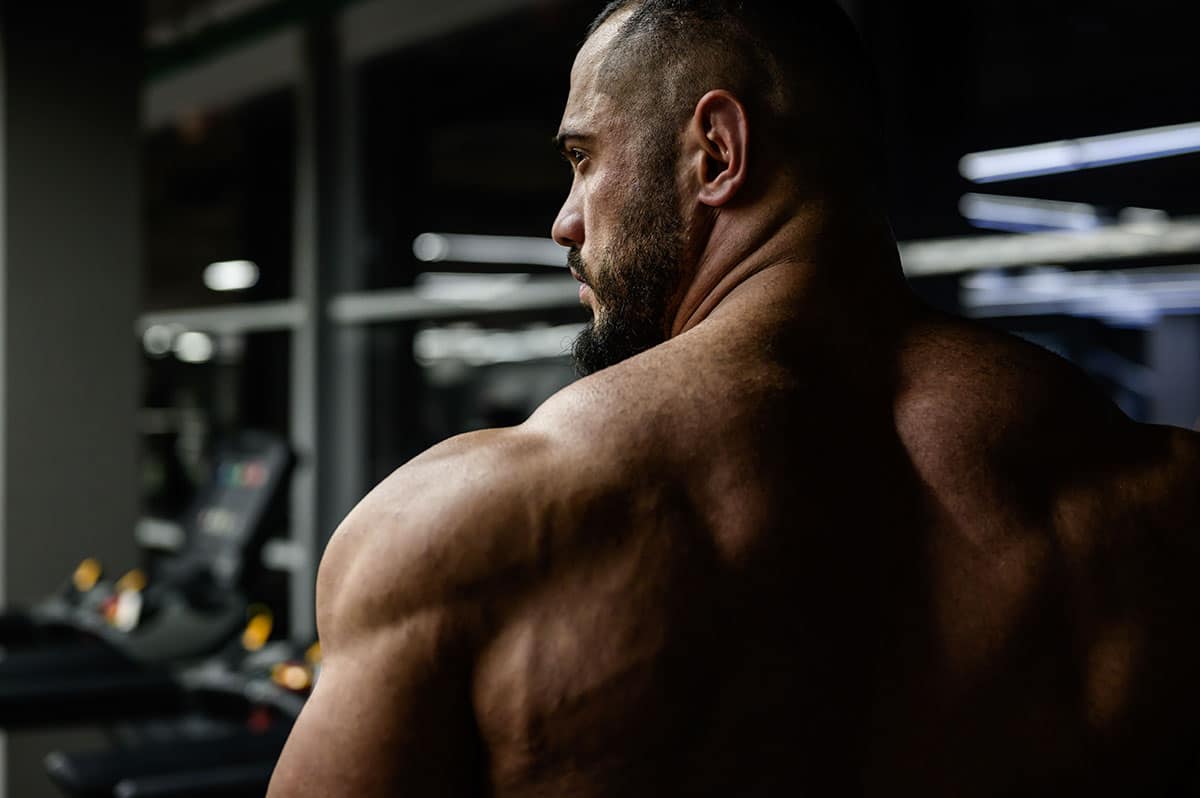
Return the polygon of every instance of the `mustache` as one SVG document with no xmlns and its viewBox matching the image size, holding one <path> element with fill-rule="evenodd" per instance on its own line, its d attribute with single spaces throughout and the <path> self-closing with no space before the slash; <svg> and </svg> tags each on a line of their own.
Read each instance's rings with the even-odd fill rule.
<svg viewBox="0 0 1200 798">
<path fill-rule="evenodd" d="M 567 266 L 582 278 L 585 283 L 590 285 L 591 281 L 588 275 L 578 248 L 572 247 L 569 251 L 567 257 Z"/>
</svg>

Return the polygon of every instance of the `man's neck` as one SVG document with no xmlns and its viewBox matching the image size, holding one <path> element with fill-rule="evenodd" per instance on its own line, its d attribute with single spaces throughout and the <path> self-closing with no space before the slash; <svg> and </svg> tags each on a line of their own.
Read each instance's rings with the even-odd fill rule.
<svg viewBox="0 0 1200 798">
<path fill-rule="evenodd" d="M 721 310 L 743 305 L 743 295 L 753 306 L 782 291 L 827 308 L 840 300 L 861 302 L 881 299 L 889 303 L 907 296 L 895 243 L 885 217 L 877 210 L 856 211 L 846 204 L 768 202 L 751 209 L 719 210 L 710 217 L 706 242 L 674 318 L 671 338 L 688 331 Z"/>
</svg>

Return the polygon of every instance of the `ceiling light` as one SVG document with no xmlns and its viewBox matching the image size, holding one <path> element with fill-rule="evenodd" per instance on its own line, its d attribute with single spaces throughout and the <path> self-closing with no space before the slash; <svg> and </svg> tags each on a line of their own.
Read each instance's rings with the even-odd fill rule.
<svg viewBox="0 0 1200 798">
<path fill-rule="evenodd" d="M 260 274 L 258 266 L 250 260 L 232 260 L 212 263 L 205 268 L 203 276 L 204 284 L 213 291 L 237 291 L 247 289 L 257 284 Z"/>
<path fill-rule="evenodd" d="M 972 153 L 962 157 L 959 166 L 962 176 L 974 182 L 983 183 L 1037 176 L 1168 157 L 1181 154 L 1200 151 L 1200 123 L 1188 123 L 1112 134 Z"/>
</svg>

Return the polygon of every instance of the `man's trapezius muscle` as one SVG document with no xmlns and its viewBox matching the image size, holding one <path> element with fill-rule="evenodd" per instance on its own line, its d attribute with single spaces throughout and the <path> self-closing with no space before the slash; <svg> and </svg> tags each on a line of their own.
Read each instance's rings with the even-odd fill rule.
<svg viewBox="0 0 1200 798">
<path fill-rule="evenodd" d="M 523 425 L 453 438 L 404 465 L 363 500 L 331 539 L 318 576 L 318 619 L 326 665 L 275 772 L 271 795 L 663 796 L 1180 794 L 1194 775 L 1199 649 L 1190 628 L 1200 606 L 1191 575 L 1200 563 L 1200 443 L 1192 432 L 1133 424 L 1068 365 L 1044 350 L 925 309 L 905 288 L 890 231 L 864 177 L 858 79 L 848 75 L 853 45 L 833 12 L 730 12 L 735 4 L 643 1 L 606 8 L 577 57 L 559 139 L 575 178 L 554 228 L 594 318 L 574 349 L 584 378 L 547 400 Z M 808 108 L 806 149 L 781 132 L 800 104 Z M 803 59 L 775 54 L 779 38 L 807 48 Z M 663 79 L 647 101 L 636 92 L 637 76 Z"/>
</svg>

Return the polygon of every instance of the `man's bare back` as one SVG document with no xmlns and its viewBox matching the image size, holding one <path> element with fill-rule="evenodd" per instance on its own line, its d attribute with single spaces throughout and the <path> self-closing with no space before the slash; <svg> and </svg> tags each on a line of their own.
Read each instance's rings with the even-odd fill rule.
<svg viewBox="0 0 1200 798">
<path fill-rule="evenodd" d="M 333 536 L 318 578 L 318 622 L 325 654 L 323 673 L 276 769 L 271 795 L 664 796 L 1178 794 L 1196 759 L 1188 725 L 1200 707 L 1190 682 L 1200 663 L 1190 626 L 1200 606 L 1191 576 L 1200 563 L 1200 441 L 1190 432 L 1132 424 L 1066 363 L 1041 349 L 923 309 L 904 286 L 890 229 L 855 168 L 836 174 L 829 163 L 847 152 L 788 153 L 787 138 L 754 137 L 764 106 L 742 102 L 756 84 L 728 63 L 730 89 L 694 85 L 688 121 L 657 138 L 638 127 L 653 109 L 629 108 L 623 75 L 658 74 L 646 63 L 718 27 L 709 17 L 656 27 L 649 0 L 600 18 L 577 58 L 558 140 L 574 174 L 571 191 L 553 227 L 594 316 L 575 357 L 596 372 L 549 399 L 524 425 L 452 438 L 400 468 L 356 508 Z M 736 31 L 678 76 L 702 75 L 716 53 L 745 45 Z M 621 47 L 651 36 L 651 48 Z"/>
<path fill-rule="evenodd" d="M 898 334 L 892 370 L 861 370 L 861 360 L 819 365 L 803 359 L 812 346 L 794 326 L 765 339 L 762 330 L 714 323 L 564 390 L 521 427 L 455 438 L 400 469 L 349 517 L 328 550 L 320 584 L 331 684 L 343 668 L 374 687 L 357 708 L 319 686 L 301 722 L 320 726 L 317 745 L 359 751 L 363 734 L 395 748 L 359 777 L 388 784 L 403 768 L 432 794 L 539 796 L 894 794 L 915 789 L 926 795 L 1117 794 L 1184 774 L 1196 757 L 1188 726 L 1197 704 L 1188 682 L 1200 662 L 1187 620 L 1196 616 L 1198 436 L 1184 431 L 1136 426 L 1091 391 L 1081 376 L 1047 352 L 959 323 L 924 314 L 879 336 Z M 333 793 L 368 795 L 337 760 Z M 408 686 L 392 664 L 415 659 L 425 668 Z M 407 686 L 422 696 L 416 707 L 395 707 Z M 333 794 L 310 781 L 311 794 Z"/>
</svg>

